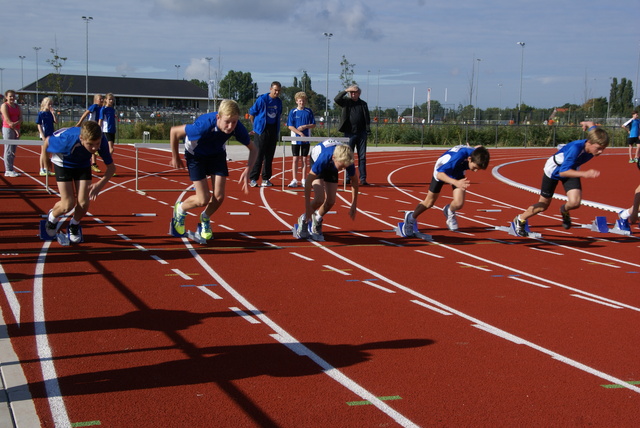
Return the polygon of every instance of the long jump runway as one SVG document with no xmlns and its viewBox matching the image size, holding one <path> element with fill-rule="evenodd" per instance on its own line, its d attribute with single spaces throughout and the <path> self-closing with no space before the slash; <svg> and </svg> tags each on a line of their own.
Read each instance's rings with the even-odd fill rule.
<svg viewBox="0 0 640 428">
<path fill-rule="evenodd" d="M 213 218 L 215 239 L 204 245 L 167 235 L 173 204 L 191 194 L 187 173 L 169 168 L 170 152 L 144 149 L 139 152 L 138 185 L 145 193 L 135 192 L 135 150 L 128 146 L 116 146 L 117 175 L 92 204 L 83 224 L 85 243 L 65 246 L 38 239 L 38 222 L 58 198 L 38 189 L 43 179 L 27 174 L 37 170 L 39 148 L 19 147 L 16 165 L 28 172 L 15 179 L 0 177 L 1 219 L 0 259 L 1 307 L 5 325 L 1 351 L 5 401 L 0 416 L 10 426 L 77 427 L 84 426 L 135 427 L 498 426 L 636 426 L 640 416 L 640 258 L 640 230 L 634 225 L 631 236 L 593 231 L 588 227 L 598 215 L 615 222 L 615 209 L 630 206 L 640 173 L 625 157 L 626 148 L 612 149 L 584 166 L 601 170 L 600 178 L 582 180 L 585 205 L 573 213 L 574 227 L 568 231 L 561 228 L 558 199 L 546 212 L 529 220 L 532 230 L 542 235 L 539 239 L 515 237 L 500 230 L 536 199 L 544 162 L 553 149 L 491 149 L 490 169 L 466 175 L 472 180 L 465 207 L 459 213 L 460 232 L 448 231 L 441 209 L 451 199 L 451 189 L 445 187 L 436 207 L 419 217 L 419 229 L 434 241 L 396 236 L 394 227 L 426 194 L 435 160 L 445 149 L 368 153 L 369 187 L 363 187 L 355 222 L 348 218 L 350 192 L 340 192 L 337 204 L 324 220 L 325 243 L 293 239 L 290 226 L 303 211 L 303 192 L 281 190 L 282 162 L 274 161 L 276 188 L 254 188 L 245 196 L 237 183 L 244 159 L 231 160 L 226 201 Z M 187 217 L 187 229 L 196 230 L 197 211 Z"/>
</svg>

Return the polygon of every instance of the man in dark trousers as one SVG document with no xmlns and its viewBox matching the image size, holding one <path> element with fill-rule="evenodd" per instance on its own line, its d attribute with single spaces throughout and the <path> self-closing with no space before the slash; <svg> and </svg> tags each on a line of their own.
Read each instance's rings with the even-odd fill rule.
<svg viewBox="0 0 640 428">
<path fill-rule="evenodd" d="M 367 103 L 360 98 L 361 90 L 358 86 L 354 84 L 338 94 L 333 101 L 342 108 L 341 119 L 339 127 L 339 131 L 344 133 L 344 137 L 349 138 L 349 145 L 354 152 L 357 152 L 358 158 L 358 165 L 360 185 L 367 186 L 370 184 L 366 181 L 366 160 L 367 138 L 370 131 L 370 117 Z"/>
</svg>

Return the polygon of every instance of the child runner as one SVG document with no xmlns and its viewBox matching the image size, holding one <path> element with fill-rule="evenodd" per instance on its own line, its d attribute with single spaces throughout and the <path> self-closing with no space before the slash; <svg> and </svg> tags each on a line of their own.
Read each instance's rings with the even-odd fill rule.
<svg viewBox="0 0 640 428">
<path fill-rule="evenodd" d="M 529 218 L 546 210 L 550 204 L 558 182 L 562 182 L 568 201 L 560 207 L 563 228 L 570 229 L 572 224 L 569 211 L 579 208 L 582 199 L 581 178 L 597 178 L 601 173 L 597 170 L 591 169 L 584 171 L 579 170 L 580 166 L 602 153 L 609 144 L 609 137 L 606 131 L 596 126 L 593 121 L 580 122 L 584 130 L 588 130 L 588 138 L 571 142 L 565 145 L 557 152 L 547 160 L 544 169 L 539 201 L 514 219 L 515 230 L 517 234 L 524 237 L 528 236 L 526 229 L 526 223 Z"/>
<path fill-rule="evenodd" d="M 16 102 L 16 92 L 13 90 L 7 90 L 5 93 L 5 101 L 0 108 L 3 123 L 2 132 L 4 140 L 16 140 L 20 138 L 20 132 L 22 120 L 22 115 L 20 107 Z M 4 143 L 4 150 L 5 177 L 17 177 L 21 174 L 14 170 L 14 162 L 17 145 Z"/>
<path fill-rule="evenodd" d="M 628 137 L 627 141 L 629 148 L 629 163 L 637 162 L 640 157 L 640 120 L 637 111 L 633 111 L 632 118 L 625 122 L 622 126 L 628 133 Z M 635 153 L 635 158 L 632 154 L 634 145 L 636 146 Z"/>
<path fill-rule="evenodd" d="M 316 126 L 313 111 L 306 106 L 307 100 L 307 96 L 305 92 L 297 92 L 295 98 L 297 108 L 291 110 L 288 117 L 287 125 L 291 132 L 291 136 L 310 137 L 310 130 Z M 305 185 L 305 177 L 307 173 L 310 145 L 308 141 L 292 141 L 292 152 L 293 156 L 292 167 L 292 180 L 288 187 L 298 187 L 298 182 L 297 177 L 300 161 L 302 161 L 301 179 L 303 188 Z"/>
<path fill-rule="evenodd" d="M 36 121 L 40 137 L 43 141 L 54 133 L 54 124 L 57 123 L 55 112 L 52 105 L 52 99 L 49 97 L 44 97 L 41 103 L 41 107 Z M 46 151 L 43 144 L 41 151 L 40 176 L 50 175 L 51 176 L 55 175 L 51 162 L 48 156 L 42 156 Z M 43 157 L 47 161 L 42 162 Z"/>
<path fill-rule="evenodd" d="M 640 185 L 636 188 L 635 192 L 632 206 L 630 208 L 623 210 L 619 213 L 619 218 L 624 221 L 626 221 L 630 224 L 635 224 L 638 220 L 638 216 L 640 208 Z M 640 158 L 636 162 L 637 167 L 640 169 Z"/>
<path fill-rule="evenodd" d="M 314 239 L 322 237 L 322 226 L 323 216 L 335 205 L 338 182 L 338 173 L 345 168 L 348 178 L 355 177 L 356 170 L 354 164 L 353 153 L 348 145 L 329 139 L 313 147 L 311 154 L 311 169 L 307 176 L 305 183 L 305 213 L 300 216 L 298 220 L 296 234 L 297 238 L 308 238 L 310 233 Z M 354 220 L 357 210 L 357 203 L 359 186 L 357 180 L 351 180 L 352 186 L 352 199 L 349 215 Z M 311 201 L 311 192 L 312 188 L 314 193 L 314 199 Z"/>
<path fill-rule="evenodd" d="M 108 93 L 105 97 L 105 104 L 99 112 L 98 121 L 107 139 L 109 145 L 110 153 L 113 154 L 116 131 L 116 123 L 115 98 L 112 93 Z"/>
<path fill-rule="evenodd" d="M 70 222 L 68 234 L 71 242 L 76 243 L 82 242 L 83 238 L 80 222 L 89 209 L 90 201 L 96 199 L 100 192 L 113 175 L 116 168 L 111 158 L 108 143 L 97 122 L 87 121 L 80 127 L 66 128 L 59 130 L 45 140 L 44 145 L 45 150 L 41 155 L 41 162 L 46 162 L 47 152 L 53 154 L 52 159 L 54 166 L 60 195 L 60 199 L 49 212 L 45 228 L 48 238 L 55 238 L 58 222 L 61 216 L 73 209 L 73 216 Z M 91 156 L 98 152 L 107 166 L 104 176 L 96 183 L 92 185 Z"/>
<path fill-rule="evenodd" d="M 99 118 L 100 111 L 102 108 L 104 101 L 104 96 L 101 94 L 95 94 L 93 104 L 87 108 L 87 109 L 82 115 L 75 126 L 80 127 L 84 120 L 93 121 L 98 122 Z M 96 155 L 92 156 L 91 167 L 92 171 L 95 172 L 100 173 L 101 171 L 96 162 Z"/>
<path fill-rule="evenodd" d="M 488 168 L 490 157 L 489 151 L 483 146 L 472 147 L 460 145 L 452 148 L 439 157 L 435 164 L 429 190 L 425 199 L 417 205 L 413 212 L 409 211 L 405 214 L 403 227 L 400 231 L 403 237 L 413 236 L 416 228 L 413 224 L 421 214 L 434 206 L 439 197 L 442 187 L 446 184 L 451 184 L 453 191 L 453 197 L 452 202 L 443 208 L 447 226 L 452 231 L 458 231 L 456 212 L 464 206 L 466 190 L 471 184 L 470 180 L 465 177 L 465 171 L 470 170 L 474 172 Z"/>
<path fill-rule="evenodd" d="M 186 212 L 192 208 L 205 207 L 199 218 L 199 228 L 201 238 L 208 240 L 213 238 L 210 223 L 210 218 L 222 204 L 225 196 L 225 190 L 226 180 L 229 174 L 227 164 L 226 143 L 232 136 L 249 149 L 249 154 L 247 166 L 242 173 L 238 182 L 242 184 L 242 190 L 247 194 L 249 185 L 248 178 L 249 172 L 254 163 L 257 152 L 248 132 L 243 124 L 239 122 L 240 109 L 235 101 L 229 100 L 223 100 L 218 111 L 199 116 L 193 124 L 175 126 L 171 128 L 170 135 L 172 158 L 170 165 L 174 168 L 184 168 L 184 164 L 178 153 L 179 141 L 184 139 L 185 145 L 185 158 L 190 178 L 193 182 L 196 193 L 182 202 L 177 202 L 173 208 L 172 227 L 173 231 L 179 236 L 184 236 Z M 213 188 L 213 195 L 211 195 L 207 179 L 207 175 L 211 176 L 211 184 Z"/>
</svg>

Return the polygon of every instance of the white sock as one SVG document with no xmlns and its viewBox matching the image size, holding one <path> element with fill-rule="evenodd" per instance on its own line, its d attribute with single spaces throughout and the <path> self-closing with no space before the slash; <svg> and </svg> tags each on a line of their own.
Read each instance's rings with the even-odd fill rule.
<svg viewBox="0 0 640 428">
<path fill-rule="evenodd" d="M 627 208 L 619 213 L 619 218 L 625 220 L 629 218 L 631 214 Z"/>
<path fill-rule="evenodd" d="M 73 217 L 70 222 L 71 225 L 76 225 L 80 223 L 80 222 L 76 220 Z"/>
<path fill-rule="evenodd" d="M 48 221 L 50 221 L 52 223 L 57 224 L 59 220 L 60 219 L 52 215 L 53 211 L 50 211 L 48 217 Z"/>
<path fill-rule="evenodd" d="M 314 213 L 316 221 L 320 222 L 321 220 L 322 222 L 322 217 L 317 211 Z"/>
<path fill-rule="evenodd" d="M 177 213 L 181 215 L 185 215 L 185 212 L 182 208 L 182 201 L 179 205 L 178 203 L 177 212 Z"/>
</svg>

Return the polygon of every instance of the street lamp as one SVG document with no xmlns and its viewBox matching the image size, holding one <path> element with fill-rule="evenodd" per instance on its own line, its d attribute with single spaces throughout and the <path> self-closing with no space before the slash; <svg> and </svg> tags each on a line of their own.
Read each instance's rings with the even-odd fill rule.
<svg viewBox="0 0 640 428">
<path fill-rule="evenodd" d="M 518 110 L 518 123 L 520 123 L 520 117 L 522 101 L 522 94 L 523 74 L 524 52 L 525 42 L 517 42 L 518 45 L 521 46 L 521 60 L 520 81 L 519 101 Z"/>
<path fill-rule="evenodd" d="M 326 95 L 325 114 L 325 119 L 327 126 L 327 135 L 329 136 L 330 123 L 328 115 L 329 95 L 329 91 L 328 87 L 329 83 L 329 56 L 330 40 L 333 35 L 332 33 L 324 32 L 323 34 L 327 40 L 327 60 L 326 83 L 326 91 L 327 97 Z"/>
<path fill-rule="evenodd" d="M 477 109 L 478 101 L 479 81 L 479 74 L 481 58 L 477 58 L 478 70 L 477 68 L 476 79 L 476 88 L 475 97 L 474 120 L 474 124 L 476 121 Z"/>
<path fill-rule="evenodd" d="M 19 57 L 21 61 L 21 89 L 24 88 L 24 83 L 23 70 L 23 60 L 27 57 L 23 55 L 20 55 Z"/>
<path fill-rule="evenodd" d="M 499 120 L 501 120 L 501 114 L 502 96 L 502 90 L 503 84 L 501 83 L 498 84 L 499 90 Z"/>
<path fill-rule="evenodd" d="M 42 48 L 40 47 L 33 47 L 34 50 L 36 55 L 36 95 L 35 104 L 38 105 L 39 101 L 39 83 L 38 56 L 38 51 Z"/>
<path fill-rule="evenodd" d="M 211 60 L 214 58 L 210 57 L 205 57 L 208 63 L 208 86 L 207 84 L 208 98 L 207 111 L 211 110 L 210 109 L 210 102 L 212 93 L 211 88 L 211 71 L 210 66 Z"/>
<path fill-rule="evenodd" d="M 176 79 L 179 80 L 179 71 L 180 65 L 174 65 L 176 68 Z"/>
<path fill-rule="evenodd" d="M 88 34 L 89 22 L 94 19 L 90 16 L 82 16 L 82 18 L 86 24 L 86 64 L 85 87 L 85 96 L 86 98 L 85 100 L 87 108 L 89 105 L 89 91 L 88 89 L 89 85 L 88 81 L 89 77 L 89 38 Z"/>
<path fill-rule="evenodd" d="M 3 83 L 3 72 L 5 68 L 0 68 L 0 93 L 4 94 Z"/>
</svg>

